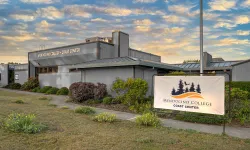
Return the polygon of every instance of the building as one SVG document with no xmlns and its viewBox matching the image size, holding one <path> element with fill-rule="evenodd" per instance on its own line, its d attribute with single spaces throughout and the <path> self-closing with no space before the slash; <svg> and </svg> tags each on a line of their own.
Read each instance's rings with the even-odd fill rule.
<svg viewBox="0 0 250 150">
<path fill-rule="evenodd" d="M 129 43 L 129 35 L 123 32 L 117 31 L 112 33 L 112 38 L 105 38 L 95 37 L 86 39 L 86 42 L 82 43 L 49 49 L 31 52 L 28 53 L 28 64 L 16 65 L 15 68 L 15 82 L 22 84 L 30 77 L 38 77 L 41 87 L 46 86 L 51 86 L 60 88 L 63 87 L 68 87 L 75 82 L 79 82 L 106 83 L 109 93 L 111 93 L 110 89 L 112 84 L 118 77 L 125 80 L 128 78 L 141 78 L 146 80 L 149 85 L 149 94 L 151 94 L 153 89 L 153 76 L 159 74 L 165 74 L 171 71 L 180 70 L 180 68 L 175 66 L 164 63 L 161 63 L 161 57 L 156 55 L 144 52 L 130 48 Z"/>
<path fill-rule="evenodd" d="M 203 55 L 203 59 L 204 73 L 215 73 L 215 74 L 220 76 L 223 75 L 225 76 L 226 81 L 229 81 L 229 75 L 225 73 L 225 71 L 232 74 L 232 81 L 250 81 L 250 72 L 245 71 L 241 71 L 248 68 L 250 68 L 250 64 L 246 62 L 249 62 L 247 61 L 226 61 L 222 58 L 213 58 L 212 55 L 206 52 L 204 52 Z M 198 62 L 194 62 L 196 63 L 188 62 L 190 63 L 175 64 L 175 66 L 182 68 L 184 72 L 195 73 L 199 73 L 200 71 L 200 63 Z"/>
<path fill-rule="evenodd" d="M 112 84 L 118 77 L 125 80 L 128 78 L 141 78 L 147 81 L 149 85 L 149 90 L 148 94 L 153 94 L 153 77 L 156 75 L 163 75 L 172 71 L 199 72 L 200 68 L 199 62 L 195 63 L 190 63 L 174 64 L 172 65 L 161 62 L 161 56 L 159 56 L 130 48 L 129 43 L 129 35 L 120 31 L 116 31 L 112 33 L 112 37 L 99 37 L 87 38 L 84 43 L 82 43 L 32 52 L 28 52 L 28 64 L 22 64 L 13 66 L 11 65 L 0 65 L 0 85 L 2 86 L 10 83 L 10 78 L 9 74 L 14 71 L 14 82 L 22 84 L 30 77 L 38 77 L 41 87 L 46 86 L 51 86 L 60 88 L 63 87 L 68 87 L 75 82 L 81 82 L 104 83 L 107 85 L 108 91 L 111 95 L 110 89 Z M 204 65 L 205 73 L 216 73 L 216 75 L 225 75 L 227 82 L 229 79 L 228 75 L 223 73 L 224 71 L 231 72 L 233 81 L 250 81 L 250 60 L 242 61 L 226 61 L 222 58 L 214 58 L 208 53 L 204 51 Z"/>
</svg>

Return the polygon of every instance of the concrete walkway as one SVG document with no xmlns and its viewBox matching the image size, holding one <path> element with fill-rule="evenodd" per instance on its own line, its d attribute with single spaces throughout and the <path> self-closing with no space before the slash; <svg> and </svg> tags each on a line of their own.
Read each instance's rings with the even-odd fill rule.
<svg viewBox="0 0 250 150">
<path fill-rule="evenodd" d="M 176 120 L 168 119 L 161 119 L 163 126 L 168 127 L 170 127 L 180 129 L 191 129 L 200 132 L 215 134 L 222 134 L 223 128 L 223 126 L 214 125 L 210 125 L 193 123 L 185 122 Z M 236 137 L 244 139 L 250 139 L 250 128 L 234 127 L 232 127 L 226 126 L 226 134 L 233 137 Z M 117 118 L 123 120 L 128 120 L 133 121 L 138 115 L 130 113 L 122 112 L 99 108 L 95 108 L 96 112 L 98 113 L 105 112 L 109 112 L 115 114 L 116 114 Z M 49 95 L 53 99 L 49 102 L 58 106 L 56 107 L 61 107 L 66 106 L 70 108 L 68 109 L 74 109 L 80 105 L 72 103 L 66 103 L 65 101 L 67 98 L 67 96 L 63 96 Z M 8 91 L 17 93 L 35 95 L 39 95 L 44 96 L 44 94 L 21 91 L 12 90 L 4 89 L 0 88 L 0 90 Z"/>
</svg>

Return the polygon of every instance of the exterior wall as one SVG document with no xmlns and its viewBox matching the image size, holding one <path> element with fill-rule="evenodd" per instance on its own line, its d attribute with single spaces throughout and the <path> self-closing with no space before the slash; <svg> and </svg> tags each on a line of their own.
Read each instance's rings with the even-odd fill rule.
<svg viewBox="0 0 250 150">
<path fill-rule="evenodd" d="M 224 76 L 225 77 L 225 81 L 228 82 L 229 80 L 229 75 L 225 73 L 223 72 L 225 71 L 216 71 L 216 76 Z"/>
<path fill-rule="evenodd" d="M 14 73 L 14 82 L 17 83 L 24 84 L 28 79 L 28 70 L 15 70 Z M 18 79 L 15 79 L 15 76 L 18 75 Z"/>
<path fill-rule="evenodd" d="M 132 49 L 130 49 L 129 52 L 129 56 L 142 59 L 147 60 L 149 60 L 157 62 L 161 62 L 161 57 L 159 56 L 148 53 L 147 53 L 140 51 Z"/>
<path fill-rule="evenodd" d="M 60 73 L 56 73 L 44 74 L 40 74 L 39 77 L 40 87 L 49 86 L 60 88 L 63 87 L 68 87 L 73 83 L 82 81 L 81 80 L 81 72 L 79 71 L 80 72 Z"/>
<path fill-rule="evenodd" d="M 119 57 L 119 32 L 113 32 L 112 35 L 112 40 L 114 45 L 115 53 L 114 53 L 116 57 Z"/>
<path fill-rule="evenodd" d="M 0 68 L 1 79 L 0 82 L 0 87 L 7 85 L 8 85 L 8 70 L 9 68 L 7 64 L 2 65 L 1 63 Z"/>
<path fill-rule="evenodd" d="M 110 58 L 114 58 L 115 56 L 115 50 L 114 45 L 107 44 L 103 43 L 100 43 L 100 49 L 99 47 L 100 51 L 100 57 L 101 59 Z"/>
<path fill-rule="evenodd" d="M 111 89 L 112 84 L 118 77 L 125 80 L 128 78 L 133 78 L 133 67 L 114 67 L 110 68 L 100 68 L 90 69 L 82 70 L 82 82 L 86 82 L 99 83 L 97 82 L 103 83 L 107 85 L 107 89 L 109 93 L 113 95 L 113 94 L 110 89 Z"/>
<path fill-rule="evenodd" d="M 233 65 L 232 74 L 232 80 L 235 81 L 250 81 L 250 62 L 246 62 L 246 63 L 241 64 L 234 66 Z"/>
<path fill-rule="evenodd" d="M 98 42 L 93 42 L 95 43 L 87 43 L 74 45 L 62 47 L 46 50 L 34 52 L 29 53 L 29 60 L 33 65 L 37 67 L 42 66 L 54 66 L 71 64 L 84 63 L 82 62 L 90 61 L 98 59 Z"/>
<path fill-rule="evenodd" d="M 120 57 L 124 57 L 129 56 L 129 35 L 122 32 L 120 32 L 120 40 L 119 38 L 120 42 Z"/>
</svg>

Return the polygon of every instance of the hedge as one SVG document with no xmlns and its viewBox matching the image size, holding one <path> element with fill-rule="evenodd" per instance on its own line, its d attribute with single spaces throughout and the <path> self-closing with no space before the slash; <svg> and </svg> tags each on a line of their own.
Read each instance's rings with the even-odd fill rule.
<svg viewBox="0 0 250 150">
<path fill-rule="evenodd" d="M 232 81 L 231 84 L 231 88 L 238 88 L 242 90 L 250 92 L 250 82 L 245 82 L 241 81 L 243 82 L 238 81 L 240 82 L 236 81 Z M 229 85 L 229 82 L 226 82 L 226 85 Z M 249 100 L 250 98 L 250 93 L 248 96 Z"/>
</svg>

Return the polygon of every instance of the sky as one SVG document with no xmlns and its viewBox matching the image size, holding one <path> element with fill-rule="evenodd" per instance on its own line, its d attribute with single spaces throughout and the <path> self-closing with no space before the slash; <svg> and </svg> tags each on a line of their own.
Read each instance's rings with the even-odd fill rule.
<svg viewBox="0 0 250 150">
<path fill-rule="evenodd" d="M 0 63 L 14 62 L 27 63 L 27 53 L 33 51 L 39 50 L 42 44 L 46 48 L 50 48 L 79 43 L 84 42 L 86 38 L 96 36 L 106 36 L 111 37 L 114 30 L 119 30 L 130 34 L 130 47 L 136 49 L 162 56 L 162 61 L 166 63 L 180 63 L 184 60 L 199 59 L 199 0 L 0 0 Z M 250 0 L 204 0 L 204 51 L 211 53 L 215 57 L 222 57 L 226 60 L 242 60 L 250 58 Z"/>
</svg>

